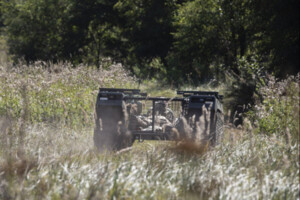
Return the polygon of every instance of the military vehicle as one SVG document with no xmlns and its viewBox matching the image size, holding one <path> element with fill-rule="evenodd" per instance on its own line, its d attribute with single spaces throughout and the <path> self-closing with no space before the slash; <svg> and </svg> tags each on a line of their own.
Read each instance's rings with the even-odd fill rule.
<svg viewBox="0 0 300 200">
<path fill-rule="evenodd" d="M 182 119 L 185 119 L 189 126 L 192 134 L 196 132 L 196 124 L 201 122 L 200 117 L 205 114 L 206 118 L 205 120 L 207 124 L 205 126 L 209 131 L 207 138 L 211 144 L 215 145 L 221 142 L 223 135 L 223 109 L 222 100 L 223 96 L 219 95 L 218 92 L 194 91 L 177 91 L 177 97 L 173 98 L 159 97 L 151 97 L 137 89 L 101 88 L 100 87 L 98 97 L 97 95 L 94 137 L 95 146 L 99 149 L 105 149 L 116 150 L 131 146 L 135 140 L 143 141 L 144 140 L 179 140 L 184 138 L 178 136 L 182 130 L 180 126 Z"/>
</svg>

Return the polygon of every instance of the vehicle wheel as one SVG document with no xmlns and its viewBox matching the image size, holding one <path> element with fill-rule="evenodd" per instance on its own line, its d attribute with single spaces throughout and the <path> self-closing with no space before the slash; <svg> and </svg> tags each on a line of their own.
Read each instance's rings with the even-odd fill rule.
<svg viewBox="0 0 300 200">
<path fill-rule="evenodd" d="M 118 150 L 132 146 L 134 142 L 134 139 L 130 131 L 127 130 L 126 126 L 121 126 L 118 131 L 117 133 L 117 137 L 115 139 L 114 150 Z"/>
<path fill-rule="evenodd" d="M 215 120 L 215 124 L 214 133 L 213 144 L 217 145 L 221 143 L 222 143 L 224 135 L 224 131 L 223 127 L 224 123 L 223 114 L 219 112 L 217 112 Z"/>
<path fill-rule="evenodd" d="M 132 134 L 127 130 L 125 126 L 121 126 L 117 124 L 110 124 L 104 125 L 103 129 L 100 128 L 100 123 L 96 122 L 96 126 L 94 130 L 94 135 L 93 140 L 94 138 L 94 144 L 99 151 L 108 150 L 108 151 L 115 150 L 120 150 L 120 149 L 132 146 L 132 145 L 134 141 L 132 137 Z"/>
</svg>

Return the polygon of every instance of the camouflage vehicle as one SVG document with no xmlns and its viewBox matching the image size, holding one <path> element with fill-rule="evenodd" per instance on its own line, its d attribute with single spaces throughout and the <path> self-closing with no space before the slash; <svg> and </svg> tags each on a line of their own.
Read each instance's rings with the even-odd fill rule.
<svg viewBox="0 0 300 200">
<path fill-rule="evenodd" d="M 189 91 L 176 91 L 180 97 L 173 98 L 157 97 L 149 97 L 146 93 L 142 93 L 137 89 L 100 88 L 97 98 L 96 105 L 96 111 L 94 137 L 94 143 L 98 149 L 106 148 L 107 149 L 115 150 L 131 146 L 135 140 L 143 141 L 144 140 L 178 140 L 181 138 L 173 132 L 182 133 L 181 121 L 187 121 L 192 133 L 196 132 L 196 124 L 200 123 L 200 117 L 205 114 L 209 122 L 205 127 L 209 129 L 208 139 L 213 144 L 218 144 L 222 138 L 223 134 L 223 115 L 222 96 L 215 92 Z M 206 109 L 210 112 L 205 112 Z"/>
</svg>

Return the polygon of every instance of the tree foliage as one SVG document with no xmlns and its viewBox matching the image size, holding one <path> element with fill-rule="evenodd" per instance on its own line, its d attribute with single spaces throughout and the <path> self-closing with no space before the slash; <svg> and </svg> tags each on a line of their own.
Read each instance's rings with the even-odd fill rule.
<svg viewBox="0 0 300 200">
<path fill-rule="evenodd" d="M 262 55 L 266 55 L 269 56 L 271 63 L 269 67 L 279 77 L 283 77 L 287 74 L 293 74 L 299 71 L 299 1 L 295 0 L 289 0 L 285 1 L 281 0 L 267 1 L 262 1 L 256 0 L 253 8 L 255 15 L 255 25 L 260 37 L 257 40 L 257 52 Z"/>
<path fill-rule="evenodd" d="M 141 70 L 143 75 L 147 74 L 151 76 L 158 70 L 150 64 L 153 60 L 158 59 L 166 65 L 165 59 L 172 44 L 173 40 L 171 33 L 173 29 L 172 24 L 172 13 L 174 12 L 176 3 L 172 0 L 151 0 L 147 1 L 141 0 L 119 0 L 114 8 L 117 10 L 121 19 L 119 24 L 116 25 L 120 28 L 121 50 L 121 55 L 123 62 L 130 66 L 136 66 Z M 143 70 L 143 66 L 147 66 L 148 69 Z M 131 71 L 134 71 L 133 67 Z"/>
<path fill-rule="evenodd" d="M 299 65 L 299 2 L 295 0 L 276 0 L 272 1 L 264 0 L 168 0 L 89 0 L 85 1 L 65 0 L 28 0 L 24 1 L 12 0 L 0 0 L 0 23 L 4 28 L 11 54 L 17 58 L 24 57 L 28 62 L 36 60 L 50 60 L 55 62 L 61 60 L 68 60 L 74 63 L 86 62 L 100 67 L 102 58 L 108 57 L 117 62 L 121 62 L 134 73 L 143 78 L 162 78 L 170 82 L 178 84 L 188 81 L 195 84 L 213 78 L 222 76 L 221 70 L 228 70 L 238 75 L 242 73 L 238 66 L 239 60 L 244 57 L 249 59 L 255 55 L 257 62 L 276 75 L 282 77 L 289 73 L 297 73 Z"/>
<path fill-rule="evenodd" d="M 3 5 L 4 15 L 4 22 L 6 25 L 6 30 L 9 38 L 8 43 L 10 48 L 10 52 L 18 57 L 24 57 L 27 61 L 40 59 L 45 60 L 57 60 L 64 53 L 64 47 L 62 43 L 63 38 L 64 26 L 67 16 L 68 2 L 61 0 L 50 0 L 46 1 L 40 0 L 29 0 L 20 3 L 16 1 L 9 1 Z"/>
<path fill-rule="evenodd" d="M 170 67 L 172 65 L 171 72 L 175 69 L 175 74 L 184 74 L 193 80 L 202 79 L 202 80 L 209 75 L 209 65 L 212 63 L 218 63 L 220 60 L 219 56 L 223 50 L 222 38 L 224 34 L 223 27 L 220 26 L 220 19 L 221 15 L 218 3 L 214 0 L 210 1 L 201 1 L 197 0 L 197 1 L 188 2 L 179 8 L 174 21 L 175 30 L 173 34 L 174 38 L 173 48 L 168 58 Z"/>
</svg>

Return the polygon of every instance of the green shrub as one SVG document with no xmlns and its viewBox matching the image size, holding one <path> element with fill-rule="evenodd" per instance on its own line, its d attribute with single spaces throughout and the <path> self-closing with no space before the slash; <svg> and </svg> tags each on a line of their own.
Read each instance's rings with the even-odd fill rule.
<svg viewBox="0 0 300 200">
<path fill-rule="evenodd" d="M 242 124 L 242 119 L 241 115 L 249 110 L 249 108 L 255 104 L 255 99 L 261 100 L 261 95 L 258 90 L 265 85 L 265 72 L 263 66 L 263 64 L 259 62 L 257 56 L 253 55 L 255 56 L 242 57 L 236 62 L 237 67 L 237 71 L 235 73 L 234 71 L 225 69 L 225 77 L 226 87 L 224 96 L 225 96 L 224 102 L 225 108 L 231 111 L 230 121 L 237 125 Z"/>
<path fill-rule="evenodd" d="M 262 93 L 263 101 L 255 106 L 254 112 L 252 113 L 252 117 L 254 117 L 259 132 L 270 135 L 271 134 L 276 134 L 278 135 L 287 134 L 287 137 L 293 136 L 292 137 L 297 140 L 299 137 L 299 93 L 300 73 L 296 76 L 290 76 L 286 79 L 281 81 L 277 81 L 274 77 L 270 76 L 266 86 L 261 88 L 259 92 Z"/>
</svg>

